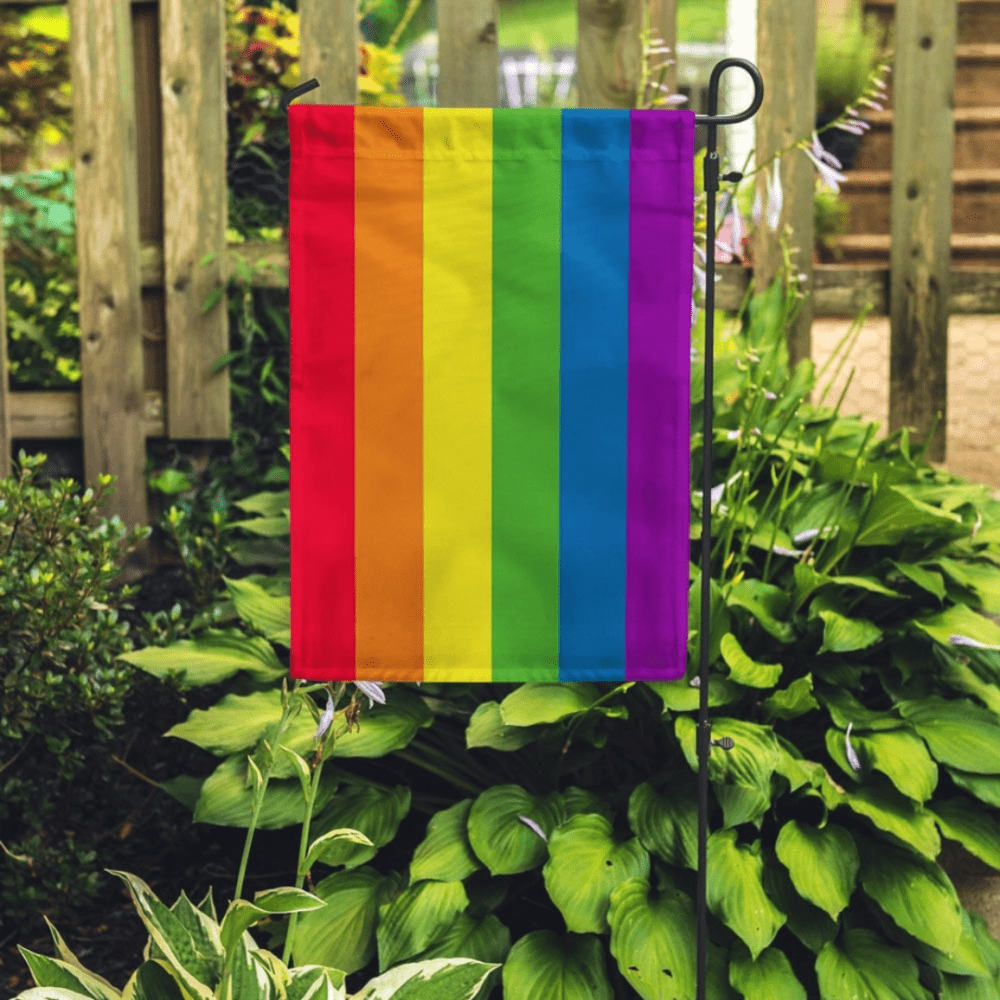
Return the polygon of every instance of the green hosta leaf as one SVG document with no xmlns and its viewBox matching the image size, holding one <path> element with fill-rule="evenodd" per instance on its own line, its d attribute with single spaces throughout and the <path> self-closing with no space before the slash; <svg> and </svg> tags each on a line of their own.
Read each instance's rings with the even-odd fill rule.
<svg viewBox="0 0 1000 1000">
<path fill-rule="evenodd" d="M 232 901 L 223 918 L 220 930 L 220 937 L 223 948 L 228 952 L 235 948 L 238 942 L 249 928 L 261 920 L 269 916 L 267 911 L 245 899 L 240 898 Z"/>
<path fill-rule="evenodd" d="M 118 1000 L 120 992 L 108 987 L 104 981 L 84 970 L 77 969 L 66 962 L 37 953 L 19 945 L 18 949 L 28 966 L 37 985 L 43 987 L 59 987 L 73 991 L 93 1000 Z"/>
<path fill-rule="evenodd" d="M 972 695 L 984 704 L 993 713 L 1000 716 L 1000 688 L 991 680 L 985 680 L 968 665 L 955 656 L 940 654 L 940 650 L 936 646 L 934 651 L 939 654 L 936 658 L 941 668 L 940 679 L 949 687 L 960 694 Z"/>
<path fill-rule="evenodd" d="M 282 491 L 263 491 L 241 500 L 233 501 L 234 505 L 248 513 L 254 513 L 266 516 L 276 516 L 290 509 L 290 490 Z"/>
<path fill-rule="evenodd" d="M 832 610 L 819 610 L 818 615 L 824 623 L 823 643 L 816 653 L 835 652 L 849 652 L 868 648 L 878 642 L 882 637 L 882 630 L 868 620 L 849 618 Z"/>
<path fill-rule="evenodd" d="M 504 964 L 502 976 L 504 995 L 519 1000 L 614 1000 L 614 994 L 607 976 L 604 953 L 600 940 L 596 936 L 568 934 L 561 936 L 552 931 L 540 930 L 529 933 L 516 942 Z"/>
<path fill-rule="evenodd" d="M 905 596 L 887 587 L 873 578 L 854 576 L 827 576 L 816 571 L 812 566 L 797 562 L 793 570 L 795 582 L 794 605 L 797 609 L 816 591 L 829 586 L 841 586 L 852 587 L 894 598 L 901 598 Z"/>
<path fill-rule="evenodd" d="M 738 606 L 748 610 L 766 631 L 781 642 L 790 643 L 795 640 L 795 633 L 791 624 L 783 619 L 789 610 L 789 595 L 779 587 L 756 580 L 744 580 L 732 586 L 727 599 L 730 606 Z"/>
<path fill-rule="evenodd" d="M 326 904 L 324 900 L 300 888 L 290 887 L 281 887 L 261 891 L 254 894 L 254 905 L 269 913 L 298 913 L 311 911 L 324 907 Z"/>
<path fill-rule="evenodd" d="M 460 881 L 482 867 L 469 844 L 467 828 L 472 799 L 466 799 L 434 815 L 429 822 L 425 838 L 417 848 L 410 866 L 410 878 L 412 882 L 428 879 L 443 881 Z"/>
<path fill-rule="evenodd" d="M 623 976 L 644 1000 L 659 1000 L 664 997 L 694 999 L 696 991 L 696 969 L 697 922 L 693 902 L 686 894 L 674 889 L 667 889 L 651 898 L 649 883 L 643 878 L 635 878 L 618 887 L 612 894 L 608 916 L 611 929 L 610 950 Z"/>
<path fill-rule="evenodd" d="M 108 869 L 109 873 L 121 878 L 128 888 L 136 909 L 152 940 L 160 950 L 166 961 L 186 992 L 198 1000 L 213 1000 L 213 992 L 216 982 L 210 961 L 199 953 L 191 936 L 177 916 L 162 903 L 143 880 L 129 873 Z"/>
<path fill-rule="evenodd" d="M 782 913 L 787 914 L 786 928 L 808 948 L 817 955 L 826 942 L 836 939 L 839 929 L 839 923 L 831 919 L 828 914 L 802 897 L 793 885 L 788 871 L 772 851 L 765 851 L 765 862 L 763 876 L 763 885 L 768 896 Z"/>
<path fill-rule="evenodd" d="M 749 845 L 737 845 L 737 830 L 714 831 L 708 838 L 707 862 L 712 875 L 707 888 L 708 905 L 712 912 L 738 935 L 748 946 L 754 961 L 772 941 L 786 919 L 765 894 L 762 883 L 763 861 L 761 854 L 762 845 L 759 840 Z"/>
<path fill-rule="evenodd" d="M 696 793 L 689 783 L 675 786 L 659 793 L 650 783 L 642 783 L 634 789 L 629 799 L 628 814 L 630 827 L 644 847 L 672 865 L 697 870 L 697 833 L 698 825 Z"/>
<path fill-rule="evenodd" d="M 937 565 L 958 585 L 974 592 L 978 597 L 984 610 L 994 613 L 1000 613 L 1000 568 L 988 562 L 962 562 L 952 559 L 942 558 L 937 560 Z"/>
<path fill-rule="evenodd" d="M 855 546 L 896 545 L 912 534 L 914 528 L 924 529 L 924 534 L 933 529 L 944 535 L 954 537 L 962 525 L 960 515 L 948 513 L 914 498 L 908 497 L 898 488 L 890 485 L 880 485 L 872 500 L 865 517 L 864 524 L 855 541 Z"/>
<path fill-rule="evenodd" d="M 663 703 L 664 711 L 684 712 L 697 711 L 700 706 L 700 688 L 690 686 L 690 679 L 679 679 L 674 681 L 664 682 L 647 682 L 646 686 L 657 694 Z M 743 694 L 741 687 L 728 679 L 712 674 L 709 680 L 709 707 L 715 707 L 739 701 Z"/>
<path fill-rule="evenodd" d="M 486 747 L 503 751 L 514 751 L 534 741 L 542 731 L 542 727 L 531 727 L 523 728 L 506 725 L 502 719 L 499 702 L 492 701 L 479 704 L 470 719 L 466 734 L 466 748 Z"/>
<path fill-rule="evenodd" d="M 938 783 L 938 767 L 931 757 L 923 740 L 907 727 L 890 731 L 871 732 L 860 734 L 851 732 L 851 743 L 863 767 L 875 768 L 885 774 L 902 794 L 920 803 L 926 802 L 932 795 Z M 845 733 L 831 728 L 826 734 L 827 750 L 845 773 L 851 776 L 855 774 L 846 758 Z"/>
<path fill-rule="evenodd" d="M 338 828 L 328 831 L 315 838 L 310 846 L 299 873 L 304 875 L 318 861 L 334 867 L 344 864 L 342 857 L 349 850 L 351 845 L 359 845 L 368 849 L 374 846 L 369 838 L 358 830 L 349 828 Z M 357 866 L 349 863 L 348 868 Z"/>
<path fill-rule="evenodd" d="M 898 702 L 897 709 L 927 743 L 934 758 L 941 763 L 971 772 L 983 774 L 1000 774 L 1000 717 L 966 699 L 945 700 L 936 695 L 925 699 Z"/>
<path fill-rule="evenodd" d="M 229 529 L 240 528 L 260 537 L 271 538 L 286 536 L 290 535 L 290 522 L 287 516 L 280 515 L 271 517 L 260 517 L 239 521 L 229 522 L 225 527 Z"/>
<path fill-rule="evenodd" d="M 795 975 L 788 959 L 783 952 L 773 947 L 765 948 L 755 962 L 742 941 L 736 940 L 733 945 L 729 974 L 729 982 L 745 1000 L 808 1000 L 806 991 Z"/>
<path fill-rule="evenodd" d="M 243 755 L 235 755 L 224 760 L 204 782 L 193 816 L 194 821 L 226 826 L 248 827 L 252 811 L 253 793 L 247 786 L 247 758 Z M 271 780 L 266 789 L 258 823 L 260 829 L 278 829 L 304 822 L 305 804 L 298 780 Z M 320 781 L 314 808 L 321 809 L 337 789 L 337 776 L 324 774 Z"/>
<path fill-rule="evenodd" d="M 976 641 L 990 647 L 1000 647 L 1000 626 L 963 604 L 958 604 L 940 613 L 926 618 L 913 620 L 913 624 L 924 631 L 941 644 L 955 649 L 951 636 L 959 636 Z"/>
<path fill-rule="evenodd" d="M 954 955 L 950 956 L 926 944 L 897 926 L 889 917 L 882 914 L 883 932 L 891 935 L 894 942 L 901 945 L 915 957 L 942 972 L 947 972 L 961 975 L 988 976 L 992 974 L 985 961 L 984 952 L 971 919 L 981 920 L 979 915 L 962 909 L 962 935 Z M 988 942 L 992 942 L 992 938 L 987 937 Z"/>
<path fill-rule="evenodd" d="M 242 670 L 264 679 L 278 678 L 286 672 L 268 641 L 259 637 L 248 637 L 234 629 L 226 631 L 209 629 L 195 640 L 179 640 L 166 648 L 153 646 L 119 655 L 121 659 L 155 676 L 163 678 L 172 673 L 183 673 L 182 686 L 188 688 L 220 683 Z"/>
<path fill-rule="evenodd" d="M 754 823 L 759 831 L 761 820 L 771 805 L 772 794 L 770 786 L 752 788 L 739 785 L 714 784 L 713 791 L 723 810 L 724 821 L 722 825 L 724 829 L 733 828 L 745 823 Z"/>
<path fill-rule="evenodd" d="M 378 850 L 393 840 L 401 822 L 410 810 L 411 791 L 404 785 L 387 791 L 372 786 L 352 786 L 338 791 L 313 821 L 312 831 L 317 837 L 335 829 L 349 828 L 364 834 L 371 843 L 366 847 L 361 841 L 344 838 L 327 842 L 321 853 L 315 859 L 332 866 L 344 865 L 348 868 L 358 867 L 374 857 Z"/>
<path fill-rule="evenodd" d="M 914 802 L 900 793 L 884 779 L 873 780 L 840 796 L 827 782 L 819 787 L 828 807 L 832 809 L 843 806 L 870 819 L 877 828 L 891 834 L 912 847 L 931 861 L 940 854 L 940 838 L 932 817 Z"/>
<path fill-rule="evenodd" d="M 352 1000 L 436 1000 L 486 1000 L 500 966 L 463 958 L 451 957 L 401 965 L 372 980 L 353 996 Z"/>
<path fill-rule="evenodd" d="M 761 707 L 770 718 L 786 720 L 796 718 L 820 707 L 812 693 L 813 685 L 812 673 L 794 680 L 787 688 L 773 692 L 771 696 L 761 702 Z"/>
<path fill-rule="evenodd" d="M 122 995 L 128 1000 L 186 1000 L 186 996 L 182 991 L 176 980 L 167 969 L 164 960 L 149 959 L 143 962 L 129 980 Z"/>
<path fill-rule="evenodd" d="M 801 896 L 826 912 L 835 920 L 850 901 L 860 864 L 858 852 L 851 833 L 843 827 L 833 824 L 819 828 L 790 819 L 780 830 L 775 847 L 777 856 L 789 871 L 795 889 Z"/>
<path fill-rule="evenodd" d="M 292 944 L 294 965 L 317 965 L 328 966 L 350 974 L 364 967 L 374 955 L 376 947 L 375 930 L 381 905 L 393 897 L 398 890 L 395 876 L 384 876 L 369 867 L 331 874 L 316 885 L 314 894 L 328 903 L 326 908 L 299 915 Z"/>
<path fill-rule="evenodd" d="M 604 816 L 584 814 L 572 817 L 554 831 L 549 840 L 549 859 L 543 870 L 544 881 L 550 897 L 562 914 L 568 930 L 575 933 L 603 933 L 607 928 L 607 913 L 611 893 L 626 880 L 637 876 L 646 877 L 649 872 L 649 855 L 636 838 L 617 844 L 612 835 L 612 824 Z"/>
<path fill-rule="evenodd" d="M 170 908 L 190 934 L 196 949 L 208 962 L 211 967 L 213 978 L 221 978 L 224 959 L 224 950 L 221 942 L 219 925 L 215 920 L 194 906 L 183 891 Z"/>
<path fill-rule="evenodd" d="M 233 602 L 240 617 L 259 631 L 269 640 L 280 643 L 286 647 L 290 647 L 290 598 L 272 596 L 260 586 L 244 579 L 238 580 L 222 577 L 230 598 Z"/>
<path fill-rule="evenodd" d="M 415 956 L 426 949 L 451 926 L 468 905 L 468 898 L 461 882 L 422 881 L 412 885 L 395 899 L 381 907 L 377 935 L 380 972 L 405 959 Z"/>
<path fill-rule="evenodd" d="M 889 564 L 904 577 L 908 579 L 918 587 L 943 601 L 946 595 L 946 588 L 941 574 L 920 565 L 893 561 Z"/>
<path fill-rule="evenodd" d="M 255 746 L 270 725 L 281 717 L 282 711 L 280 691 L 275 688 L 246 695 L 228 694 L 209 709 L 194 709 L 185 721 L 174 725 L 165 735 L 183 739 L 218 755 L 230 755 Z"/>
<path fill-rule="evenodd" d="M 590 791 L 575 786 L 571 786 L 561 791 L 560 796 L 564 812 L 564 819 L 583 814 L 599 814 L 609 820 L 613 819 L 613 812 L 607 800 Z"/>
<path fill-rule="evenodd" d="M 943 835 L 949 839 L 958 841 L 971 853 L 1000 872 L 1000 829 L 995 818 L 981 809 L 976 802 L 963 796 L 957 796 L 946 800 L 936 799 L 925 807 L 936 819 Z"/>
<path fill-rule="evenodd" d="M 735 746 L 728 751 L 718 747 L 711 748 L 708 766 L 709 777 L 711 781 L 758 789 L 768 789 L 771 775 L 779 763 L 781 753 L 773 728 L 727 717 L 717 717 L 712 720 L 712 739 L 720 739 L 727 736 L 734 740 Z M 675 733 L 691 769 L 697 773 L 699 767 L 696 743 L 697 722 L 687 716 L 678 716 L 675 722 Z"/>
<path fill-rule="evenodd" d="M 310 766 L 302 756 L 280 743 L 277 747 L 277 754 L 275 758 L 275 764 L 280 766 L 275 768 L 274 776 L 280 776 L 281 763 L 292 768 L 293 775 L 298 777 L 304 797 L 308 797 L 311 780 Z"/>
<path fill-rule="evenodd" d="M 345 1000 L 345 995 L 342 989 L 345 977 L 341 971 L 320 966 L 311 965 L 301 966 L 288 970 L 289 980 L 287 987 L 287 1000 Z"/>
<path fill-rule="evenodd" d="M 968 792 L 984 803 L 995 808 L 1000 808 L 1000 776 L 987 776 L 965 772 L 948 767 L 947 772 L 958 787 Z"/>
<path fill-rule="evenodd" d="M 517 785 L 498 785 L 488 789 L 479 796 L 471 806 L 468 823 L 469 842 L 475 853 L 493 874 L 514 874 L 538 867 L 544 862 L 548 853 L 546 843 L 518 817 L 525 816 L 539 825 L 548 837 L 564 816 L 563 805 L 557 792 L 544 797 L 535 797 Z"/>
<path fill-rule="evenodd" d="M 92 979 L 97 981 L 99 985 L 117 996 L 118 992 L 107 980 L 86 968 L 66 944 L 56 927 L 51 922 L 43 913 L 43 918 L 49 930 L 58 957 L 64 962 L 81 973 L 85 973 Z"/>
<path fill-rule="evenodd" d="M 744 651 L 734 635 L 728 633 L 722 637 L 720 648 L 723 657 L 730 670 L 730 679 L 738 684 L 759 688 L 770 688 L 776 685 L 783 669 L 781 664 L 761 664 L 751 659 Z"/>
<path fill-rule="evenodd" d="M 517 688 L 500 703 L 500 713 L 503 723 L 508 726 L 525 727 L 556 722 L 564 718 L 588 710 L 601 694 L 594 685 L 579 683 L 526 683 Z"/>
<path fill-rule="evenodd" d="M 419 956 L 422 960 L 445 957 L 463 957 L 491 963 L 502 963 L 510 952 L 511 943 L 509 929 L 493 914 L 489 914 L 479 921 L 463 912 L 433 944 Z"/>
<path fill-rule="evenodd" d="M 904 723 L 894 711 L 874 711 L 863 706 L 850 692 L 843 688 L 832 688 L 825 685 L 816 692 L 816 697 L 828 710 L 834 724 L 845 731 L 849 724 L 853 724 L 852 735 L 860 730 L 892 730 L 902 728 Z"/>
<path fill-rule="evenodd" d="M 962 932 L 961 905 L 954 887 L 948 877 L 936 862 L 919 856 L 901 846 L 881 840 L 877 841 L 862 837 L 858 841 L 861 863 L 859 880 L 866 894 L 902 928 L 923 942 L 949 955 L 954 954 Z"/>
<path fill-rule="evenodd" d="M 831 942 L 826 944 L 817 958 L 816 969 L 821 996 L 825 1000 L 837 1000 L 842 997 L 856 997 L 860 1000 L 928 1000 L 928 994 L 920 984 L 918 966 L 912 955 L 902 949 L 889 946 L 882 936 L 868 929 L 854 928 L 844 931 L 839 946 Z"/>
</svg>

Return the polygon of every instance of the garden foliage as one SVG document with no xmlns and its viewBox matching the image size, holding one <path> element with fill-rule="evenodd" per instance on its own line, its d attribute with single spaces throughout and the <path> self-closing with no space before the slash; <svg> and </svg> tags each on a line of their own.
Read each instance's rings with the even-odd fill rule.
<svg viewBox="0 0 1000 1000">
<path fill-rule="evenodd" d="M 0 841 L 7 855 L 0 866 L 0 921 L 19 917 L 68 893 L 84 896 L 94 890 L 98 877 L 87 808 L 93 808 L 95 787 L 108 794 L 112 784 L 102 786 L 97 774 L 108 774 L 103 751 L 123 722 L 123 706 L 134 671 L 117 656 L 132 647 L 127 624 L 118 622 L 118 607 L 134 593 L 134 588 L 110 589 L 124 555 L 149 529 L 127 531 L 117 518 L 96 520 L 93 514 L 108 492 L 109 476 L 81 496 L 71 480 L 58 481 L 45 491 L 32 485 L 32 476 L 46 456 L 28 457 L 21 451 L 19 476 L 0 480 Z"/>
<path fill-rule="evenodd" d="M 996 812 L 1000 805 L 1000 628 L 988 615 L 1000 613 L 1000 506 L 985 490 L 930 467 L 904 431 L 876 443 L 873 426 L 825 404 L 810 361 L 789 373 L 784 333 L 793 304 L 778 283 L 749 303 L 739 333 L 720 339 L 717 358 L 709 701 L 715 738 L 733 737 L 733 750 L 712 749 L 710 762 L 709 995 L 721 997 L 973 996 L 1000 997 L 1000 948 L 979 916 L 965 911 L 938 860 L 945 837 L 1000 870 Z M 384 704 L 339 708 L 337 736 L 318 747 L 313 737 L 322 702 L 278 732 L 290 626 L 287 570 L 224 581 L 238 625 L 209 628 L 171 645 L 122 654 L 134 666 L 193 687 L 237 678 L 240 686 L 170 731 L 220 759 L 212 774 L 174 779 L 167 790 L 192 806 L 195 822 L 283 829 L 309 821 L 310 837 L 350 826 L 372 844 L 346 843 L 307 866 L 307 886 L 328 905 L 303 914 L 293 928 L 269 927 L 297 964 L 329 965 L 352 975 L 445 956 L 501 963 L 508 998 L 694 997 L 695 969 L 698 567 L 691 562 L 692 611 L 689 674 L 673 683 L 386 686 Z M 259 540 L 285 544 L 288 493 L 267 491 L 243 503 Z M 328 761 L 307 809 L 299 786 L 319 760 Z M 254 806 L 255 773 L 267 765 L 270 779 L 258 810 Z M 692 557 L 698 550 L 700 494 L 692 493 Z M 702 373 L 697 360 L 692 372 L 696 429 Z M 698 483 L 701 436 L 691 439 Z"/>
</svg>

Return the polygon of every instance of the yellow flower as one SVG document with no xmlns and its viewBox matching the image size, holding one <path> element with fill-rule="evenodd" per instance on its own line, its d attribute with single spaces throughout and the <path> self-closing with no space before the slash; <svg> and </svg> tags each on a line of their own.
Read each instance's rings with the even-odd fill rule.
<svg viewBox="0 0 1000 1000">
<path fill-rule="evenodd" d="M 41 128 L 39 133 L 44 140 L 49 145 L 56 145 L 64 138 L 63 133 L 57 128 L 50 123 L 44 123 Z"/>
</svg>

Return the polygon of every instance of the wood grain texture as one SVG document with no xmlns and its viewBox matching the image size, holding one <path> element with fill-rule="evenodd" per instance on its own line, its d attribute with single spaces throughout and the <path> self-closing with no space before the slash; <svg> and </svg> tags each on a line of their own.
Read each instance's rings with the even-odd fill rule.
<svg viewBox="0 0 1000 1000">
<path fill-rule="evenodd" d="M 186 0 L 160 0 L 160 78 L 163 121 L 164 281 L 166 312 L 167 435 L 174 439 L 228 439 L 230 432 L 229 382 L 227 369 L 210 375 L 212 363 L 229 349 L 228 309 L 225 294 L 203 315 L 203 303 L 210 294 L 224 291 L 223 260 L 227 219 L 225 5 L 218 0 L 194 4 Z M 200 263 L 207 253 L 217 255 L 209 263 Z"/>
<path fill-rule="evenodd" d="M 496 107 L 499 103 L 497 39 L 497 0 L 437 0 L 439 51 L 438 105 L 442 107 Z"/>
<path fill-rule="evenodd" d="M 641 0 L 578 0 L 577 88 L 579 106 L 587 108 L 634 108 L 637 102 L 642 60 L 640 33 L 642 25 Z"/>
<path fill-rule="evenodd" d="M 757 64 L 765 83 L 765 98 L 756 119 L 756 163 L 765 163 L 773 154 L 810 135 L 815 127 L 816 6 L 812 3 L 789 3 L 785 0 L 758 0 L 757 43 Z M 780 234 L 787 233 L 789 245 L 795 252 L 792 258 L 795 271 L 805 274 L 806 301 L 788 337 L 792 365 L 811 356 L 811 325 L 814 312 L 813 291 L 814 199 L 815 171 L 812 163 L 804 153 L 795 149 L 781 158 L 780 169 L 784 202 L 777 231 L 772 233 L 766 225 L 756 227 L 752 250 L 758 289 L 770 284 L 781 268 Z M 757 176 L 757 187 L 767 216 L 767 178 L 763 170 Z"/>
<path fill-rule="evenodd" d="M 938 430 L 927 452 L 931 460 L 944 461 L 947 419 L 947 344 L 951 265 L 950 252 L 953 183 L 955 54 L 957 15 L 957 0 L 910 0 L 896 8 L 895 33 L 890 265 L 891 271 L 890 430 L 910 425 L 923 435 L 929 432 L 937 414 L 941 414 Z"/>
<path fill-rule="evenodd" d="M 9 372 L 7 342 L 4 267 L 4 254 L 2 232 L 0 232 L 0 479 L 5 478 L 12 473 L 11 440 L 13 436 L 11 425 L 9 387 Z"/>
<path fill-rule="evenodd" d="M 358 97 L 357 81 L 359 60 L 359 40 L 356 0 L 300 0 L 298 7 L 300 22 L 300 79 L 304 82 L 314 77 L 320 82 L 320 87 L 297 99 L 297 103 L 355 105 Z"/>
<path fill-rule="evenodd" d="M 81 392 L 74 390 L 52 391 L 16 391 L 9 394 L 11 439 L 72 439 L 81 437 Z M 142 397 L 143 403 L 141 422 L 144 437 L 163 437 L 165 433 L 163 414 L 163 393 L 156 390 L 145 390 Z"/>
<path fill-rule="evenodd" d="M 81 404 L 85 478 L 93 486 L 101 473 L 116 476 L 116 491 L 102 508 L 108 517 L 116 513 L 127 527 L 147 524 L 143 382 L 136 136 L 131 10 L 126 0 L 70 0 L 72 78 L 81 344 Z"/>
</svg>

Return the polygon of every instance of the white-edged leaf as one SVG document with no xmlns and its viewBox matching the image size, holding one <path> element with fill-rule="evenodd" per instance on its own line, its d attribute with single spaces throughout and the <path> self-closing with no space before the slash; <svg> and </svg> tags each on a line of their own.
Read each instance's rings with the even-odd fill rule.
<svg viewBox="0 0 1000 1000">
<path fill-rule="evenodd" d="M 499 965 L 483 963 L 466 958 L 439 958 L 398 966 L 368 982 L 360 991 L 353 995 L 352 1000 L 436 1000 L 485 1000 L 496 978 Z"/>
</svg>

